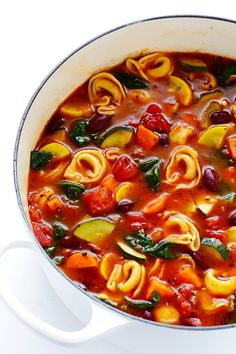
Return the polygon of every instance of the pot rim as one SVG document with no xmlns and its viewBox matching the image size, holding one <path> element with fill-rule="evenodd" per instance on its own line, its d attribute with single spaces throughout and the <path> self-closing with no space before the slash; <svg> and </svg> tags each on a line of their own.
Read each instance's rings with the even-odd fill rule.
<svg viewBox="0 0 236 354">
<path fill-rule="evenodd" d="M 33 232 L 30 224 L 24 211 L 23 205 L 19 189 L 17 167 L 18 169 L 18 162 L 17 157 L 22 131 L 30 109 L 41 90 L 50 78 L 67 60 L 75 54 L 95 41 L 107 35 L 120 29 L 128 27 L 136 24 L 154 21 L 183 18 L 202 19 L 214 20 L 224 22 L 228 22 L 236 25 L 236 21 L 221 17 L 202 15 L 181 14 L 177 15 L 171 15 L 159 16 L 130 22 L 104 32 L 83 44 L 73 51 L 58 63 L 48 74 L 36 89 L 29 101 L 24 112 L 19 125 L 15 142 L 13 157 L 13 166 L 14 184 L 18 205 L 31 237 L 37 245 L 40 251 L 53 267 L 68 281 L 76 288 L 80 291 L 98 304 L 103 305 L 109 310 L 123 316 L 127 319 L 132 319 L 153 326 L 177 330 L 185 330 L 196 331 L 198 332 L 211 330 L 212 331 L 222 329 L 227 329 L 236 327 L 236 323 L 215 326 L 195 327 L 180 325 L 170 325 L 152 321 L 127 313 L 107 304 L 74 282 L 67 276 L 60 269 L 46 253 L 36 238 Z"/>
</svg>

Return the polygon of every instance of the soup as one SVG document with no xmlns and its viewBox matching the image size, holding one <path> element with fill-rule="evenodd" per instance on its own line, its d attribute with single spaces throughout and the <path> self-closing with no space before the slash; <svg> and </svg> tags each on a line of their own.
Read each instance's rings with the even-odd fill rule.
<svg viewBox="0 0 236 354">
<path fill-rule="evenodd" d="M 236 166 L 236 64 L 233 60 L 208 54 L 190 53 L 163 53 L 155 52 L 127 60 L 118 66 L 95 74 L 64 101 L 50 119 L 31 154 L 28 195 L 30 217 L 35 236 L 48 255 L 63 272 L 76 283 L 106 303 L 128 313 L 153 321 L 174 325 L 211 326 L 235 322 L 236 318 Z"/>
</svg>

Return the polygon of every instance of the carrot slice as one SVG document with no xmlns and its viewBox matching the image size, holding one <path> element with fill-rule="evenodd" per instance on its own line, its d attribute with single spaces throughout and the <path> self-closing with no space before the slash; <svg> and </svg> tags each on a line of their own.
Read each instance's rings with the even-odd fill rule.
<svg viewBox="0 0 236 354">
<path fill-rule="evenodd" d="M 78 269 L 96 267 L 97 269 L 98 265 L 97 257 L 88 252 L 80 252 L 78 253 L 72 254 L 68 259 L 66 265 L 67 268 L 72 269 Z"/>
<path fill-rule="evenodd" d="M 202 282 L 200 278 L 193 269 L 189 266 L 184 268 L 176 275 L 176 281 L 179 283 L 189 283 L 194 285 L 199 288 L 200 287 L 202 286 Z"/>
<path fill-rule="evenodd" d="M 142 148 L 147 149 L 151 149 L 157 144 L 160 139 L 160 137 L 156 134 L 142 125 L 139 125 L 138 129 L 137 130 L 137 142 Z"/>
<path fill-rule="evenodd" d="M 61 201 L 58 197 L 53 197 L 49 199 L 46 203 L 50 210 L 50 211 L 54 213 L 63 207 L 63 205 Z"/>
<path fill-rule="evenodd" d="M 175 295 L 175 292 L 169 284 L 162 281 L 155 277 L 152 277 L 150 280 L 149 286 L 147 292 L 146 298 L 149 299 L 151 298 L 153 291 L 157 291 L 162 297 L 171 297 Z"/>
<path fill-rule="evenodd" d="M 227 142 L 230 154 L 231 154 L 232 159 L 236 160 L 236 135 L 234 136 L 232 136 L 227 139 Z"/>
<path fill-rule="evenodd" d="M 102 186 L 105 186 L 109 188 L 111 192 L 114 192 L 116 188 L 119 184 L 113 176 L 110 176 L 108 177 L 104 180 L 102 182 Z"/>
<path fill-rule="evenodd" d="M 148 215 L 160 212 L 162 210 L 163 210 L 168 200 L 169 196 L 169 194 L 167 193 L 163 193 L 159 194 L 157 198 L 156 198 L 152 201 L 143 209 L 143 213 L 146 215 Z"/>
</svg>

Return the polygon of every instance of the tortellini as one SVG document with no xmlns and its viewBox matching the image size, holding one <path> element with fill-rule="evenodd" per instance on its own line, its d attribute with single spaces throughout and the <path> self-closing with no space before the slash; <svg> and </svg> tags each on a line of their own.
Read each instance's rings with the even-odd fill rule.
<svg viewBox="0 0 236 354">
<path fill-rule="evenodd" d="M 71 162 L 64 173 L 64 177 L 72 180 L 78 182 L 85 184 L 96 183 L 100 181 L 103 177 L 106 171 L 107 167 L 107 162 L 102 152 L 98 149 L 82 149 L 76 153 L 73 157 Z"/>
<path fill-rule="evenodd" d="M 225 296 L 233 294 L 236 290 L 236 276 L 234 276 L 223 278 L 216 278 L 216 271 L 212 269 L 210 269 L 206 272 L 204 280 L 207 289 L 211 294 L 216 295 L 220 295 Z"/>
<path fill-rule="evenodd" d="M 201 177 L 201 170 L 198 159 L 198 154 L 195 150 L 188 146 L 183 146 L 178 148 L 174 151 L 172 155 L 169 163 L 166 169 L 166 182 L 176 186 L 176 189 L 189 189 L 198 185 L 200 181 Z"/>
<path fill-rule="evenodd" d="M 183 214 L 179 213 L 172 212 L 167 212 L 164 216 L 164 228 L 167 239 L 172 242 L 178 244 L 186 245 L 190 249 L 193 251 L 197 251 L 200 247 L 200 238 L 199 233 L 197 229 L 189 218 Z"/>
<path fill-rule="evenodd" d="M 90 79 L 88 86 L 88 90 L 89 98 L 93 105 L 98 107 L 97 110 L 100 114 L 109 115 L 114 115 L 117 105 L 120 105 L 126 96 L 125 90 L 122 85 L 112 74 L 106 72 L 102 72 L 95 75 Z"/>
<path fill-rule="evenodd" d="M 155 52 L 157 53 L 149 54 L 144 56 L 138 60 L 135 60 L 130 58 L 126 60 L 126 66 L 129 71 L 134 74 L 140 76 L 147 81 L 153 81 L 170 76 L 172 74 L 174 67 L 172 59 L 165 54 L 159 52 Z"/>
<path fill-rule="evenodd" d="M 228 309 L 229 305 L 229 301 L 226 299 L 215 298 L 208 293 L 206 289 L 202 289 L 198 294 L 197 299 L 199 305 L 204 312 L 208 314 L 214 314 L 223 309 L 223 308 Z"/>
<path fill-rule="evenodd" d="M 119 290 L 123 293 L 128 293 L 133 292 L 132 298 L 138 296 L 142 289 L 144 285 L 145 279 L 145 267 L 134 260 L 126 261 L 122 264 L 116 264 L 113 269 L 107 283 L 107 288 L 111 291 L 115 291 Z"/>
</svg>

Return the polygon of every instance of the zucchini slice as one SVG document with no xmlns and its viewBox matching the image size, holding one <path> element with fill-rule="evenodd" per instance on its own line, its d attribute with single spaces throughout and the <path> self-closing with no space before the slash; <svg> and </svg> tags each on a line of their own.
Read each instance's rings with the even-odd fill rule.
<svg viewBox="0 0 236 354">
<path fill-rule="evenodd" d="M 42 152 L 50 153 L 54 156 L 59 159 L 62 159 L 70 155 L 70 151 L 69 150 L 65 145 L 58 143 L 50 143 L 42 147 L 39 151 Z"/>
<path fill-rule="evenodd" d="M 129 246 L 122 242 L 117 242 L 117 245 L 125 257 L 136 260 L 140 262 L 145 262 L 146 258 L 146 256 L 145 255 L 138 252 L 133 249 Z"/>
<path fill-rule="evenodd" d="M 186 56 L 182 56 L 184 57 L 179 58 L 180 65 L 185 69 L 189 71 L 201 73 L 201 72 L 205 72 L 208 70 L 207 66 L 203 61 L 199 59 Z"/>
<path fill-rule="evenodd" d="M 196 196 L 194 201 L 195 201 L 196 208 L 203 214 L 206 216 L 209 215 L 212 210 L 214 206 L 217 201 L 216 198 L 213 197 L 206 199 L 207 198 L 203 195 L 199 195 L 201 196 Z"/>
<path fill-rule="evenodd" d="M 128 127 L 114 127 L 104 134 L 101 138 L 101 148 L 117 147 L 121 148 L 125 148 L 125 147 L 130 141 L 132 137 L 133 133 L 133 129 Z"/>
<path fill-rule="evenodd" d="M 220 149 L 222 146 L 225 138 L 230 128 L 229 126 L 225 125 L 217 125 L 219 126 L 214 126 L 209 128 L 202 133 L 199 138 L 198 141 L 199 144 L 211 147 L 216 149 Z"/>
<path fill-rule="evenodd" d="M 207 254 L 212 258 L 216 258 L 218 260 L 224 261 L 228 259 L 229 258 L 229 254 L 227 249 L 223 243 L 219 240 L 215 238 L 203 238 L 201 242 L 201 246 L 205 248 L 207 250 Z"/>
<path fill-rule="evenodd" d="M 74 235 L 79 238 L 86 241 L 90 242 L 94 242 L 101 241 L 106 237 L 111 234 L 115 227 L 115 224 L 114 224 L 110 221 L 106 219 L 100 218 L 95 218 L 93 219 L 85 220 L 78 225 L 74 231 Z"/>
</svg>

